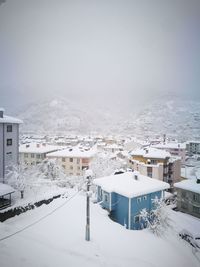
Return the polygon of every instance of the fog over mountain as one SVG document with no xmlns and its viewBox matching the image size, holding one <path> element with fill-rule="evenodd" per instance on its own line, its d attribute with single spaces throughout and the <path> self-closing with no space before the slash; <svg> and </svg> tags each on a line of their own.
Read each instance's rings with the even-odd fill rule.
<svg viewBox="0 0 200 267">
<path fill-rule="evenodd" d="M 26 0 L 6 0 L 0 6 L 0 105 L 5 107 L 8 112 L 14 112 L 22 106 L 49 100 L 59 96 L 71 99 L 76 102 L 95 103 L 99 106 L 103 103 L 121 102 L 118 109 L 125 110 L 129 107 L 141 106 L 161 95 L 168 93 L 177 95 L 181 98 L 200 99 L 199 87 L 200 77 L 200 55 L 199 51 L 200 43 L 200 1 L 192 0 L 177 0 L 171 1 L 159 0 L 143 0 L 139 1 L 119 0 L 84 0 L 44 0 L 40 1 Z"/>
<path fill-rule="evenodd" d="M 166 134 L 171 137 L 183 141 L 190 139 L 200 139 L 200 102 L 196 101 L 182 100 L 177 97 L 162 96 L 164 97 L 156 98 L 149 103 L 136 108 L 134 108 L 134 100 L 132 109 L 123 110 L 120 106 L 120 102 L 116 103 L 105 103 L 99 106 L 95 103 L 88 104 L 70 100 L 63 97 L 59 97 L 45 101 L 41 101 L 33 104 L 28 107 L 26 106 L 16 114 L 25 122 L 21 127 L 21 133 L 55 134 L 67 135 L 70 134 L 113 134 L 132 135 L 144 138 L 151 136 L 161 135 Z"/>
</svg>

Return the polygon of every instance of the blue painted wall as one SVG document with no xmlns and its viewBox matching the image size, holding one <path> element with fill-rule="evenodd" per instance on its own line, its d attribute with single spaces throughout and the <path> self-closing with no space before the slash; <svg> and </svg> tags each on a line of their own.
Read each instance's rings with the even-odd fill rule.
<svg viewBox="0 0 200 267">
<path fill-rule="evenodd" d="M 109 211 L 110 211 L 111 218 L 115 221 L 128 228 L 128 219 L 129 203 L 129 199 L 126 197 L 118 194 L 114 192 L 111 193 L 111 206 L 110 203 L 110 194 L 104 191 L 98 186 L 97 189 L 97 198 L 98 202 L 101 202 L 101 206 Z M 131 229 L 141 229 L 141 222 L 136 222 L 135 220 L 135 216 L 139 215 L 142 209 L 146 209 L 148 212 L 154 208 L 153 202 L 152 200 L 156 198 L 156 197 L 161 198 L 161 191 L 156 192 L 152 193 L 145 195 L 144 195 L 137 197 L 131 199 Z M 107 195 L 107 199 L 103 196 Z"/>
<path fill-rule="evenodd" d="M 156 198 L 156 197 L 161 198 L 161 191 L 156 192 L 152 193 L 145 195 L 144 195 L 137 197 L 131 199 L 131 229 L 141 229 L 141 225 L 140 222 L 136 223 L 135 222 L 135 216 L 139 215 L 141 210 L 144 209 L 146 209 L 148 212 L 154 208 L 152 200 Z M 141 202 L 140 200 L 141 198 Z"/>
<path fill-rule="evenodd" d="M 113 193 L 112 203 L 112 207 L 111 216 L 113 219 L 114 220 L 127 228 L 128 228 L 128 203 L 129 199 L 128 198 L 123 196 L 116 193 Z"/>
</svg>

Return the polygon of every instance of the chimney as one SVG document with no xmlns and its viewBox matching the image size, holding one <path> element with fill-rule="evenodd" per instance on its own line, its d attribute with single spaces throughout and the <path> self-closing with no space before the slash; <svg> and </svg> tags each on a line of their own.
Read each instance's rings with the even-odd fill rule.
<svg viewBox="0 0 200 267">
<path fill-rule="evenodd" d="M 41 144 L 45 147 L 46 147 L 46 143 Z"/>
<path fill-rule="evenodd" d="M 139 174 L 136 170 L 133 174 L 134 181 L 135 179 L 137 181 L 139 177 L 138 178 Z"/>
<path fill-rule="evenodd" d="M 0 108 L 0 118 L 3 118 L 4 110 L 3 108 Z"/>
</svg>

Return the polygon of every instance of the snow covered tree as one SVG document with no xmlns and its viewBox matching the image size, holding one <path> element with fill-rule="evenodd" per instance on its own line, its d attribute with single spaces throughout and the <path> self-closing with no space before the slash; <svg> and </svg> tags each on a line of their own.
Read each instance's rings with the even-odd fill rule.
<svg viewBox="0 0 200 267">
<path fill-rule="evenodd" d="M 15 189 L 20 192 L 22 199 L 24 196 L 24 192 L 26 185 L 26 178 L 28 174 L 27 172 L 27 168 L 25 166 L 19 165 L 15 165 L 11 166 L 8 166 L 6 170 L 6 179 L 7 183 L 13 187 Z"/>
<path fill-rule="evenodd" d="M 43 162 L 37 165 L 38 167 L 38 171 L 45 176 L 43 177 L 52 180 L 62 179 L 66 178 L 66 175 L 63 168 L 58 164 L 57 163 L 55 159 L 45 159 Z"/>
<path fill-rule="evenodd" d="M 156 197 L 153 201 L 154 208 L 149 212 L 145 209 L 144 209 L 140 212 L 140 216 L 141 228 L 148 228 L 155 234 L 160 235 L 164 234 L 164 233 L 167 229 L 172 228 L 172 222 L 169 216 L 169 215 L 166 204 L 160 199 L 159 199 Z"/>
<path fill-rule="evenodd" d="M 93 160 L 91 163 L 90 167 L 93 171 L 95 179 L 96 178 L 107 176 L 113 174 L 114 171 L 123 167 L 124 165 L 124 161 L 119 159 L 112 159 L 109 153 L 99 153 Z"/>
</svg>

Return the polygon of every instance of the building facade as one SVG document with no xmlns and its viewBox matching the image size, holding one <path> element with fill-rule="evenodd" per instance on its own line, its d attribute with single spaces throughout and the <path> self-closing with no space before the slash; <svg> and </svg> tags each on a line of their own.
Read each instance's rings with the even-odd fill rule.
<svg viewBox="0 0 200 267">
<path fill-rule="evenodd" d="M 186 155 L 186 144 L 184 143 L 163 143 L 165 144 L 160 143 L 160 144 L 153 145 L 152 147 L 159 149 L 161 149 L 169 152 L 172 156 L 176 156 L 181 158 L 181 162 L 184 163 L 185 163 Z"/>
<path fill-rule="evenodd" d="M 177 192 L 177 206 L 180 211 L 190 214 L 196 217 L 200 218 L 200 179 L 188 179 L 175 184 L 174 185 L 175 188 Z"/>
<path fill-rule="evenodd" d="M 0 108 L 0 177 L 3 182 L 5 177 L 6 167 L 10 165 L 14 165 L 19 163 L 19 126 L 22 122 L 21 120 L 8 116 L 4 115 L 4 110 Z"/>
<path fill-rule="evenodd" d="M 142 149 L 138 149 L 131 152 L 131 154 L 129 162 L 129 167 L 134 170 L 138 171 L 142 174 L 151 178 L 167 182 L 168 183 L 173 187 L 173 183 L 180 181 L 181 177 L 181 161 L 179 157 L 175 157 L 170 155 L 170 153 L 166 151 L 153 148 L 144 148 Z"/>
<path fill-rule="evenodd" d="M 200 141 L 188 141 L 186 144 L 186 148 L 188 153 L 190 154 L 188 155 L 196 154 L 200 154 Z"/>
<path fill-rule="evenodd" d="M 70 148 L 55 152 L 47 154 L 47 158 L 52 159 L 56 159 L 56 160 L 64 169 L 65 173 L 69 176 L 80 176 L 84 175 L 84 171 L 89 168 L 91 162 L 96 153 L 96 150 L 87 148 L 87 149 L 76 147 L 72 148 Z"/>
<path fill-rule="evenodd" d="M 29 165 L 35 165 L 41 163 L 46 157 L 48 153 L 56 151 L 63 148 L 64 147 L 58 146 L 48 145 L 45 143 L 38 143 L 32 142 L 34 143 L 31 143 L 20 145 L 19 150 L 19 155 L 20 163 L 31 166 Z"/>
</svg>

